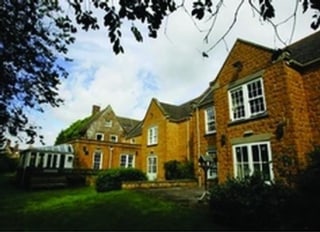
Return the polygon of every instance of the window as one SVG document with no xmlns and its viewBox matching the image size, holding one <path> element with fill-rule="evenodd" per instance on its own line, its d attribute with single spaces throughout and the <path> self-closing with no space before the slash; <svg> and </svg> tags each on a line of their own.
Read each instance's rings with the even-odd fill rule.
<svg viewBox="0 0 320 232">
<path fill-rule="evenodd" d="M 230 116 L 231 120 L 236 120 L 249 118 L 252 116 L 265 112 L 266 108 L 265 102 L 263 85 L 262 78 L 257 79 L 242 85 L 230 90 L 229 92 L 230 108 L 231 106 L 230 112 Z"/>
<path fill-rule="evenodd" d="M 207 170 L 207 177 L 208 179 L 212 179 L 217 178 L 217 164 L 216 151 L 214 150 L 209 150 L 208 152 L 207 150 L 207 155 L 213 156 L 212 157 L 214 161 L 213 165 L 212 166 L 212 167 Z"/>
<path fill-rule="evenodd" d="M 102 133 L 96 133 L 96 140 L 101 141 L 105 140 L 104 139 L 104 134 Z"/>
<path fill-rule="evenodd" d="M 271 164 L 271 151 L 269 142 L 263 142 L 261 143 L 257 143 L 245 144 L 233 146 L 234 159 L 235 177 L 242 179 L 248 176 L 252 175 L 256 172 L 260 173 L 264 179 L 264 180 L 269 181 L 273 180 L 273 176 Z"/>
<path fill-rule="evenodd" d="M 94 154 L 93 159 L 93 169 L 101 169 L 102 167 L 102 152 L 98 151 L 97 150 Z"/>
<path fill-rule="evenodd" d="M 120 167 L 128 168 L 133 167 L 134 167 L 134 155 L 128 154 L 124 154 L 120 156 Z"/>
<path fill-rule="evenodd" d="M 153 174 L 157 173 L 157 157 L 155 156 L 149 156 L 148 158 L 147 169 L 147 173 L 149 174 Z"/>
<path fill-rule="evenodd" d="M 148 129 L 148 138 L 147 145 L 154 145 L 158 143 L 158 127 L 154 126 L 156 127 L 152 127 Z"/>
<path fill-rule="evenodd" d="M 46 167 L 49 168 L 50 168 L 51 164 L 52 156 L 51 154 L 48 154 Z"/>
<path fill-rule="evenodd" d="M 105 127 L 110 127 L 108 128 L 112 127 L 112 120 L 106 120 L 105 123 Z"/>
<path fill-rule="evenodd" d="M 113 142 L 118 142 L 118 136 L 116 135 L 110 135 L 110 141 Z"/>
<path fill-rule="evenodd" d="M 215 120 L 215 114 L 214 107 L 210 107 L 205 110 L 205 128 L 206 134 L 214 133 L 216 131 Z"/>
<path fill-rule="evenodd" d="M 31 167 L 35 167 L 36 163 L 36 158 L 37 154 L 33 152 L 32 152 L 30 156 L 29 166 Z"/>
<path fill-rule="evenodd" d="M 147 157 L 147 172 L 146 174 L 149 181 L 155 181 L 157 178 L 157 156 L 153 155 L 151 155 Z"/>
<path fill-rule="evenodd" d="M 39 156 L 38 168 L 39 167 L 41 167 L 41 169 L 44 165 L 44 158 L 45 154 L 44 153 L 40 153 Z"/>
</svg>

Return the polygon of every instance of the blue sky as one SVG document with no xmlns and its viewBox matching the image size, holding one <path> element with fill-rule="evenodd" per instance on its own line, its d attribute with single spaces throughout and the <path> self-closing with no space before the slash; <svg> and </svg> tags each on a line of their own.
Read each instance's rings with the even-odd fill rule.
<svg viewBox="0 0 320 232">
<path fill-rule="evenodd" d="M 268 23 L 264 22 L 246 5 L 242 8 L 236 25 L 226 38 L 225 43 L 221 43 L 209 53 L 209 58 L 203 58 L 200 53 L 207 49 L 219 39 L 233 19 L 233 11 L 234 7 L 233 1 L 226 1 L 207 45 L 203 40 L 204 35 L 194 27 L 190 17 L 181 10 L 169 17 L 167 24 L 162 27 L 156 40 L 144 36 L 144 43 L 137 43 L 130 33 L 123 33 L 122 42 L 126 53 L 117 56 L 113 53 L 104 28 L 98 31 L 85 32 L 79 31 L 76 41 L 69 49 L 68 57 L 72 58 L 73 62 L 68 65 L 69 78 L 62 81 L 59 92 L 65 103 L 60 108 L 46 108 L 45 114 L 31 113 L 31 120 L 43 128 L 39 132 L 45 136 L 46 145 L 52 145 L 59 132 L 67 127 L 73 122 L 89 115 L 93 104 L 100 105 L 102 109 L 110 104 L 117 115 L 139 119 L 142 119 L 152 98 L 155 97 L 161 101 L 176 104 L 180 104 L 199 95 L 207 88 L 210 81 L 214 80 L 230 50 L 237 38 L 243 39 L 272 48 L 280 48 L 284 46 L 275 38 L 272 28 Z M 292 42 L 302 38 L 314 32 L 309 26 L 311 22 L 311 11 L 307 16 L 299 14 Z M 293 10 L 292 0 L 283 0 L 275 2 L 279 7 L 282 17 L 278 17 L 275 21 L 281 21 Z M 292 20 L 288 24 L 282 25 L 279 29 L 282 38 L 288 43 L 291 34 Z M 200 29 L 206 29 L 210 25 L 200 24 Z"/>
</svg>

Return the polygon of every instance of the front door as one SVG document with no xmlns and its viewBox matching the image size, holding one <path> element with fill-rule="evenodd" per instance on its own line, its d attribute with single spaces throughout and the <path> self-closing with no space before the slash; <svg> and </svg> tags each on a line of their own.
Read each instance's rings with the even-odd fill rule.
<svg viewBox="0 0 320 232">
<path fill-rule="evenodd" d="M 157 156 L 148 156 L 147 159 L 147 174 L 148 180 L 152 181 L 156 180 L 157 176 Z"/>
</svg>

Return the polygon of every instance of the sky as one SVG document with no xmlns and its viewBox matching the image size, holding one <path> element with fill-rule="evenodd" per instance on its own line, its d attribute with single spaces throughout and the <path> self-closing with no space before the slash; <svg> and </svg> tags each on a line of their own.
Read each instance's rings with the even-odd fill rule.
<svg viewBox="0 0 320 232">
<path fill-rule="evenodd" d="M 208 53 L 208 58 L 203 57 L 201 53 L 211 47 L 226 31 L 233 19 L 236 1 L 225 1 L 209 39 L 208 43 L 204 43 L 205 32 L 200 32 L 194 24 L 190 17 L 181 9 L 169 17 L 158 33 L 158 39 L 148 38 L 143 30 L 143 43 L 136 42 L 133 36 L 125 28 L 122 38 L 122 42 L 125 50 L 125 54 L 115 55 L 112 51 L 105 27 L 97 31 L 79 31 L 76 35 L 76 41 L 69 49 L 68 57 L 74 60 L 66 66 L 69 75 L 68 79 L 63 79 L 59 90 L 60 97 L 64 100 L 64 104 L 58 108 L 45 107 L 45 113 L 30 112 L 30 120 L 43 128 L 38 133 L 44 135 L 45 145 L 53 145 L 58 133 L 75 121 L 91 115 L 92 105 L 98 105 L 103 109 L 110 105 L 118 116 L 127 117 L 142 120 L 152 98 L 156 98 L 160 101 L 179 105 L 200 95 L 216 77 L 235 41 L 239 38 L 271 48 L 281 48 L 285 45 L 278 41 L 271 25 L 261 20 L 258 15 L 251 10 L 246 2 L 238 14 L 237 22 L 231 32 L 226 36 L 225 41 L 220 43 Z M 300 7 L 292 40 L 290 41 L 292 30 L 293 20 L 289 21 L 278 28 L 282 39 L 288 44 L 294 42 L 315 32 L 310 27 L 313 11 L 302 15 Z M 293 0 L 274 1 L 278 15 L 273 22 L 280 22 L 290 15 L 294 7 Z M 198 26 L 204 31 L 211 25 L 203 23 Z M 71 9 L 67 8 L 67 12 L 72 14 Z M 35 145 L 41 144 L 37 141 Z"/>
</svg>

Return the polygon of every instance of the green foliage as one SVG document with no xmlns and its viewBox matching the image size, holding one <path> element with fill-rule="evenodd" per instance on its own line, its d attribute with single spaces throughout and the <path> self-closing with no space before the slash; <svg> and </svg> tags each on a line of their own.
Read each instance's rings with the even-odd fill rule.
<svg viewBox="0 0 320 232">
<path fill-rule="evenodd" d="M 58 96 L 58 88 L 61 78 L 66 78 L 68 74 L 62 65 L 64 60 L 68 60 L 65 56 L 68 45 L 73 43 L 75 39 L 72 34 L 76 32 L 76 28 L 72 26 L 71 19 L 62 11 L 57 2 L 53 0 L 45 1 L 23 1 L 8 0 L 1 1 L 0 14 L 0 26 L 2 29 L 0 32 L 0 84 L 0 136 L 9 134 L 14 137 L 18 136 L 23 139 L 26 135 L 25 141 L 32 144 L 37 136 L 37 125 L 31 124 L 28 119 L 29 109 L 37 111 L 43 112 L 43 105 L 47 104 L 53 107 L 57 107 L 63 102 Z M 39 136 L 41 142 L 43 136 Z"/>
<path fill-rule="evenodd" d="M 278 153 L 273 156 L 273 161 L 275 169 L 276 170 L 280 180 L 287 184 L 291 186 L 295 185 L 296 178 L 298 174 L 300 171 L 297 157 L 298 157 L 297 153 L 295 149 L 291 147 L 284 147 L 281 152 Z"/>
<path fill-rule="evenodd" d="M 193 179 L 194 177 L 194 166 L 192 161 L 188 161 L 182 162 L 175 160 L 170 160 L 172 161 L 167 161 L 164 165 L 165 172 L 165 176 L 166 180 L 185 179 Z"/>
<path fill-rule="evenodd" d="M 297 197 L 295 201 L 294 208 L 290 211 L 295 213 L 293 214 L 291 213 L 291 221 L 295 223 L 294 226 L 303 229 L 319 230 L 320 226 L 319 216 L 320 206 L 320 168 L 320 146 L 315 146 L 313 151 L 307 154 L 310 159 L 308 166 L 299 174 L 296 181 Z"/>
<path fill-rule="evenodd" d="M 147 180 L 146 174 L 141 171 L 141 170 L 133 168 L 113 168 L 115 169 L 110 169 L 100 172 L 97 177 L 96 182 L 96 191 L 99 192 L 103 192 L 115 190 L 120 190 L 121 188 L 122 181 L 134 181 Z"/>
<path fill-rule="evenodd" d="M 92 116 L 89 116 L 84 119 L 80 120 L 78 120 L 70 125 L 67 129 L 61 131 L 58 135 L 55 142 L 55 145 L 64 143 L 76 138 L 78 138 L 82 136 L 83 129 L 87 124 L 90 120 Z"/>
<path fill-rule="evenodd" d="M 226 183 L 219 185 L 214 185 L 211 190 L 210 203 L 214 218 L 223 223 L 234 228 L 243 229 L 276 229 L 280 228 L 284 220 L 286 210 L 291 199 L 293 198 L 294 194 L 293 190 L 282 184 L 276 183 L 266 184 L 259 175 L 255 175 L 243 180 L 229 179 Z"/>
<path fill-rule="evenodd" d="M 305 194 L 312 195 L 314 194 L 320 196 L 320 146 L 315 146 L 314 150 L 309 153 L 308 152 L 309 163 L 305 170 L 302 171 L 297 180 L 297 189 Z"/>
</svg>

